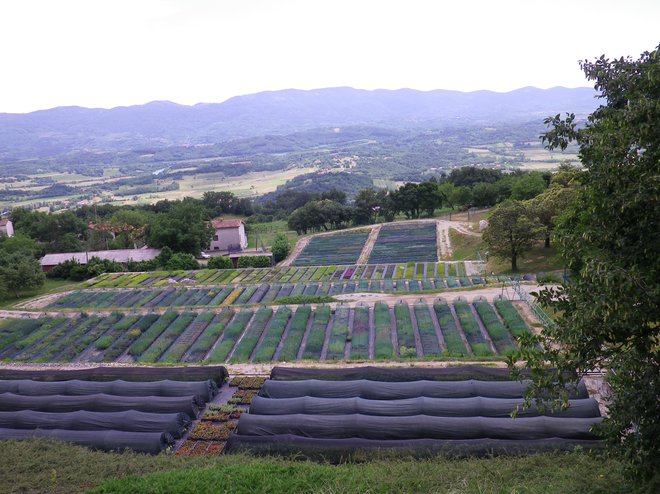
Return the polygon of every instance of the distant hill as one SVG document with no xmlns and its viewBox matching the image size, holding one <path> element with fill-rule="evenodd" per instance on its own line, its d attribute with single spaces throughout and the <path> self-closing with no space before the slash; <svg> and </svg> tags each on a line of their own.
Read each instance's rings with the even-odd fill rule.
<svg viewBox="0 0 660 494">
<path fill-rule="evenodd" d="M 107 109 L 90 109 L 78 107 L 62 107 L 25 114 L 0 114 L 0 158 L 15 159 L 54 156 L 80 150 L 96 151 L 145 149 L 145 152 L 171 146 L 210 144 L 249 137 L 297 132 L 309 129 L 361 125 L 396 128 L 435 128 L 481 124 L 489 122 L 517 122 L 528 121 L 566 111 L 582 114 L 590 113 L 597 105 L 594 90 L 589 88 L 554 88 L 545 90 L 529 87 L 505 93 L 487 91 L 465 92 L 438 90 L 426 92 L 408 89 L 371 91 L 348 88 L 331 88 L 312 90 L 288 90 L 265 92 L 232 98 L 222 103 L 202 104 L 187 106 L 164 101 L 152 102 L 144 105 Z"/>
</svg>

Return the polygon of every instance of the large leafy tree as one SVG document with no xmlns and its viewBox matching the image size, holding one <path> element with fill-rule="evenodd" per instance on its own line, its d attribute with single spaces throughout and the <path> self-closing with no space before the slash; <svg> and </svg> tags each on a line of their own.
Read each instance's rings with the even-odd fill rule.
<svg viewBox="0 0 660 494">
<path fill-rule="evenodd" d="M 511 270 L 516 273 L 518 258 L 526 253 L 543 234 L 544 229 L 538 220 L 534 216 L 526 204 L 520 201 L 505 201 L 496 207 L 489 216 L 489 225 L 483 233 L 483 239 L 488 245 L 489 253 L 497 257 L 511 260 Z"/>
<path fill-rule="evenodd" d="M 18 298 L 23 290 L 39 287 L 43 285 L 45 280 L 45 276 L 41 269 L 39 262 L 31 255 L 27 253 L 17 252 L 10 253 L 0 252 L 0 292 L 9 292 Z"/>
<path fill-rule="evenodd" d="M 187 198 L 173 204 L 168 211 L 157 215 L 155 219 L 151 224 L 148 231 L 148 245 L 158 248 L 167 246 L 175 252 L 186 252 L 197 256 L 201 250 L 208 248 L 214 232 L 210 226 L 204 209 L 198 201 Z"/>
<path fill-rule="evenodd" d="M 564 148 L 572 141 L 577 142 L 581 161 L 586 170 L 581 178 L 582 185 L 575 206 L 557 224 L 556 237 L 567 266 L 574 274 L 561 288 L 544 290 L 538 296 L 542 303 L 555 309 L 560 316 L 555 325 L 524 341 L 519 356 L 533 369 L 551 366 L 555 372 L 534 372 L 534 396 L 555 396 L 568 379 L 574 379 L 593 369 L 605 369 L 611 395 L 603 430 L 611 444 L 628 460 L 635 478 L 657 488 L 660 458 L 660 257 L 657 252 L 660 241 L 660 56 L 657 50 L 643 53 L 638 60 L 626 58 L 610 60 L 603 56 L 593 62 L 583 61 L 581 65 L 588 79 L 593 80 L 603 102 L 588 118 L 584 125 L 578 125 L 574 115 L 556 116 L 545 120 L 551 128 L 543 137 L 549 148 Z M 578 372 L 572 378 L 563 371 Z"/>
</svg>

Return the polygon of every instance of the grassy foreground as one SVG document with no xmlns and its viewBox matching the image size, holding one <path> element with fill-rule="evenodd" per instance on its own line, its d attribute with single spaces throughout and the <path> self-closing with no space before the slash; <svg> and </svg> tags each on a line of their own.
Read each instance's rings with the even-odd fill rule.
<svg viewBox="0 0 660 494">
<path fill-rule="evenodd" d="M 334 465 L 229 455 L 212 458 L 178 457 L 170 455 L 148 456 L 129 453 L 115 454 L 90 451 L 84 448 L 45 441 L 8 442 L 0 443 L 3 473 L 0 477 L 0 492 L 36 492 L 63 493 L 82 492 L 91 489 L 99 493 L 180 493 L 273 493 L 426 492 L 449 493 L 605 493 L 631 492 L 623 478 L 621 464 L 611 459 L 579 453 L 547 454 L 525 457 L 502 457 L 478 459 L 454 459 L 438 458 L 427 460 L 399 459 L 395 460 L 375 459 L 362 463 Z"/>
</svg>

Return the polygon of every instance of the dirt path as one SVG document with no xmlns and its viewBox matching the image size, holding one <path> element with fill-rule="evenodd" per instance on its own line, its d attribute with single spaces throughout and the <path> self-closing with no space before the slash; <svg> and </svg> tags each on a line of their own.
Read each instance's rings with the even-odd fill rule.
<svg viewBox="0 0 660 494">
<path fill-rule="evenodd" d="M 451 258 L 453 252 L 450 239 L 449 230 L 453 229 L 465 235 L 480 237 L 482 234 L 474 232 L 470 227 L 470 224 L 457 221 L 437 220 L 436 223 L 436 233 L 438 253 L 438 260 L 447 260 Z"/>
<path fill-rule="evenodd" d="M 287 267 L 291 265 L 297 258 L 304 249 L 309 243 L 312 237 L 306 237 L 302 238 L 297 241 L 291 254 L 283 261 L 278 265 L 282 267 Z"/>
<path fill-rule="evenodd" d="M 397 294 L 369 293 L 356 293 L 335 295 L 334 297 L 352 307 L 362 302 L 370 304 L 380 301 L 385 303 L 392 304 L 401 300 L 410 303 L 418 301 L 431 301 L 439 298 L 443 298 L 450 302 L 458 297 L 463 297 L 469 302 L 478 297 L 483 297 L 490 302 L 502 294 L 502 287 L 492 287 L 477 290 L 454 291 L 428 294 L 408 294 L 404 292 Z M 528 293 L 540 290 L 538 285 L 531 284 L 529 285 L 521 285 L 521 288 Z M 513 296 L 512 290 L 509 288 L 509 296 Z"/>
<path fill-rule="evenodd" d="M 358 259 L 357 262 L 358 265 L 362 264 L 366 264 L 373 250 L 374 245 L 381 229 L 383 224 L 378 224 L 373 227 Z"/>
</svg>

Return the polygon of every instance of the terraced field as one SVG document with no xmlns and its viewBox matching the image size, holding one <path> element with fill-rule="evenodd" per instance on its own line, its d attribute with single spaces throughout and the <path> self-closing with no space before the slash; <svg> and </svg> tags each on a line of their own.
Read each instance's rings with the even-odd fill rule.
<svg viewBox="0 0 660 494">
<path fill-rule="evenodd" d="M 313 237 L 304 249 L 298 256 L 292 264 L 294 266 L 308 266 L 331 265 L 348 264 L 357 262 L 361 252 L 369 235 L 369 230 L 364 230 L 360 231 L 354 231 L 329 235 L 321 235 Z"/>
<path fill-rule="evenodd" d="M 373 250 L 369 259 L 369 263 L 376 263 L 392 262 L 396 263 L 405 262 L 433 262 L 438 260 L 437 255 L 436 222 L 424 223 L 411 223 L 386 224 L 382 227 L 375 243 Z"/>
<path fill-rule="evenodd" d="M 510 301 L 497 301 L 494 305 L 484 301 L 476 301 L 473 305 L 459 300 L 451 306 L 439 298 L 433 305 L 398 303 L 392 306 L 380 302 L 373 305 L 343 306 L 299 306 L 293 309 L 286 307 L 224 308 L 219 311 L 168 311 L 162 314 L 135 315 L 115 313 L 108 317 L 82 314 L 71 317 L 43 317 L 36 319 L 0 319 L 0 360 L 21 362 L 129 362 L 152 363 L 205 362 L 257 362 L 301 360 L 388 359 L 465 357 L 470 356 L 499 358 L 515 348 L 515 336 L 530 331 Z"/>
<path fill-rule="evenodd" d="M 136 309 L 176 307 L 217 307 L 275 303 L 280 300 L 293 295 L 326 296 L 356 293 L 410 293 L 442 290 L 453 288 L 475 287 L 481 285 L 509 281 L 500 277 L 463 277 L 459 278 L 409 280 L 380 280 L 362 279 L 354 281 L 278 283 L 255 285 L 229 285 L 210 288 L 176 288 L 130 289 L 80 290 L 74 291 L 49 304 L 49 309 Z"/>
<path fill-rule="evenodd" d="M 161 288 L 198 285 L 209 286 L 236 284 L 247 285 L 269 283 L 284 283 L 318 281 L 322 282 L 327 281 L 386 280 L 413 280 L 466 277 L 467 270 L 464 262 L 420 262 L 386 263 L 362 265 L 346 264 L 327 266 L 308 266 L 296 267 L 216 270 L 210 269 L 187 271 L 136 273 L 108 273 L 88 281 L 85 286 L 96 288 Z"/>
</svg>

